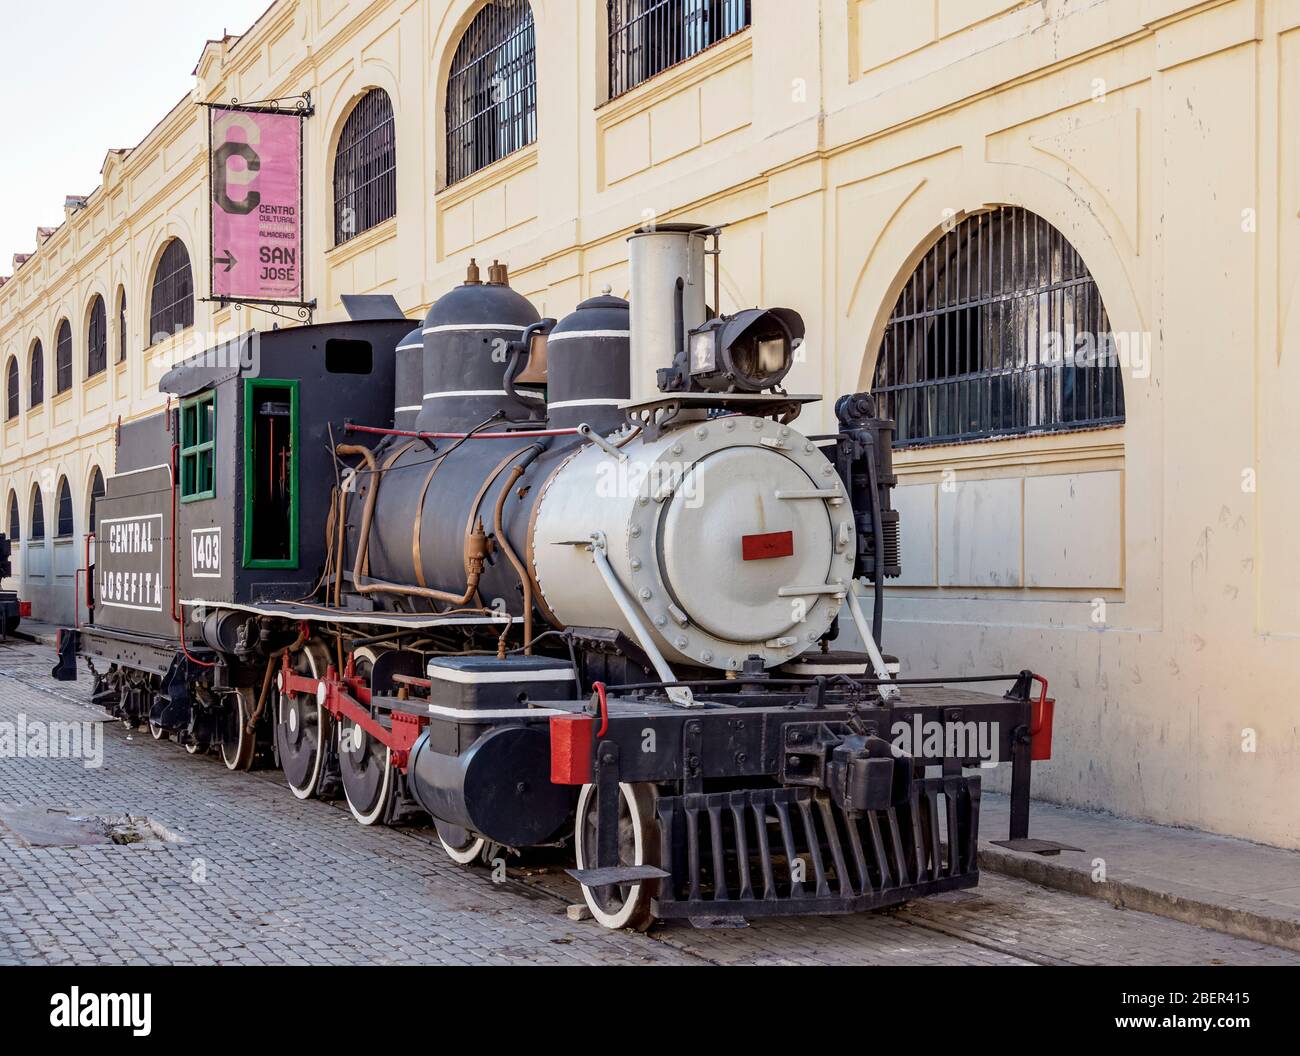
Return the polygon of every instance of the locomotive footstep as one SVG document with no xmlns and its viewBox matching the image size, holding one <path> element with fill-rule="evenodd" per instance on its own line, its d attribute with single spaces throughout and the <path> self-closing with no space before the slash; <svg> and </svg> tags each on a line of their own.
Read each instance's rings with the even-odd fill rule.
<svg viewBox="0 0 1300 1056">
<path fill-rule="evenodd" d="M 646 783 L 620 783 L 618 844 L 619 866 L 602 869 L 587 868 L 594 863 L 598 794 L 595 784 L 585 784 L 579 797 L 575 825 L 575 852 L 577 869 L 570 872 L 582 883 L 584 873 L 593 882 L 582 886 L 585 901 L 595 919 L 607 928 L 645 930 L 654 920 L 651 901 L 657 890 L 657 880 L 668 875 L 659 868 L 659 835 L 655 815 L 656 787 Z"/>
</svg>

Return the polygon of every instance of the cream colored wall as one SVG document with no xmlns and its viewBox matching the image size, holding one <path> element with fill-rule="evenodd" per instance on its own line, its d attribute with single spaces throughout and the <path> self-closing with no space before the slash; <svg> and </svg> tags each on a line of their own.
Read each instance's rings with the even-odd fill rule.
<svg viewBox="0 0 1300 1056">
<path fill-rule="evenodd" d="M 467 256 L 509 261 L 515 286 L 554 316 L 606 284 L 627 291 L 625 234 L 647 218 L 725 223 L 722 308 L 785 303 L 804 313 L 809 337 L 789 387 L 835 394 L 868 387 L 883 326 L 905 277 L 944 226 L 986 206 L 1020 205 L 1047 218 L 1075 244 L 1097 280 L 1115 330 L 1150 335 L 1150 376 L 1124 375 L 1128 424 L 1119 428 L 900 452 L 905 576 L 893 590 L 886 644 L 916 674 L 1032 667 L 1049 675 L 1059 700 L 1055 759 L 1035 774 L 1040 795 L 1300 847 L 1300 744 L 1292 695 L 1300 680 L 1300 558 L 1292 541 L 1300 500 L 1291 454 L 1300 444 L 1300 239 L 1294 238 L 1300 201 L 1300 0 L 754 0 L 754 27 L 612 101 L 605 100 L 603 2 L 537 0 L 539 142 L 448 188 L 440 151 L 446 67 L 479 0 L 279 0 L 243 39 L 207 46 L 197 69 L 195 99 L 251 99 L 311 90 L 317 114 L 307 122 L 308 285 L 324 319 L 340 318 L 342 292 L 391 292 L 414 316 L 459 279 Z M 30 484 L 52 465 L 72 476 L 81 526 L 91 462 L 109 465 L 110 423 L 160 406 L 150 386 L 178 343 L 144 353 L 143 302 L 153 263 L 168 233 L 187 240 L 199 289 L 207 288 L 204 135 L 199 109 L 184 101 L 126 158 L 110 156 L 101 190 L 0 291 L 0 363 L 41 336 L 52 389 L 53 327 L 62 313 L 82 320 L 91 292 L 128 288 L 132 339 L 127 365 L 4 428 L 0 495 L 17 486 L 26 519 Z M 372 85 L 390 92 L 396 115 L 399 208 L 396 218 L 333 249 L 329 176 L 334 143 L 351 104 Z M 198 305 L 195 332 L 206 337 L 266 321 Z M 829 399 L 807 425 L 830 428 Z M 84 326 L 76 329 L 77 363 L 84 364 Z"/>
</svg>

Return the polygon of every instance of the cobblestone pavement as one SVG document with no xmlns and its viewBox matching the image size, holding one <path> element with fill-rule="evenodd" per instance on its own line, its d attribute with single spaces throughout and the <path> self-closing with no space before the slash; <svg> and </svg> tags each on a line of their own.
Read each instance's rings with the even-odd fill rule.
<svg viewBox="0 0 1300 1056">
<path fill-rule="evenodd" d="M 986 873 L 978 889 L 921 901 L 887 913 L 756 922 L 746 929 L 696 930 L 684 925 L 660 926 L 649 934 L 613 933 L 566 917 L 565 905 L 580 898 L 573 883 L 555 866 L 521 862 L 501 884 L 487 870 L 451 864 L 428 828 L 361 828 L 342 804 L 295 800 L 274 770 L 232 775 L 215 757 L 193 758 L 177 745 L 101 720 L 103 766 L 88 769 L 80 759 L 21 758 L 0 750 L 0 963 L 259 963 L 878 964 L 1229 963 L 1300 964 L 1297 954 Z M 0 645 L 0 749 L 4 725 L 100 717 L 85 702 L 89 680 L 59 685 L 47 677 L 53 653 L 42 645 Z M 42 846 L 41 830 L 68 828 L 70 818 L 121 818 L 126 815 L 154 823 L 137 842 Z"/>
</svg>

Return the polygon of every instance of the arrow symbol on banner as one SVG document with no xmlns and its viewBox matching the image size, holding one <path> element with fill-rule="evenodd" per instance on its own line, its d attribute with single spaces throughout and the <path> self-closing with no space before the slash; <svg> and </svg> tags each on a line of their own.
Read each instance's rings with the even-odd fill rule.
<svg viewBox="0 0 1300 1056">
<path fill-rule="evenodd" d="M 224 264 L 224 272 L 229 272 L 238 261 L 228 248 L 225 252 L 225 256 L 213 258 L 213 263 L 219 265 Z"/>
</svg>

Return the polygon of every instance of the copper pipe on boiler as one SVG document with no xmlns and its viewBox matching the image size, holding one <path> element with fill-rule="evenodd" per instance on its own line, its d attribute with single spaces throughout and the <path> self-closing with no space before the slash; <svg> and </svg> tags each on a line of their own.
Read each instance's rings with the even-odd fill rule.
<svg viewBox="0 0 1300 1056">
<path fill-rule="evenodd" d="M 338 445 L 335 452 L 341 456 L 359 456 L 365 460 L 374 480 L 367 494 L 353 568 L 353 588 L 359 593 L 386 593 L 422 597 L 459 606 L 467 604 L 476 594 L 488 551 L 487 537 L 480 518 L 475 522 L 477 507 L 471 514 L 472 529 L 467 531 L 464 542 L 464 554 L 467 573 L 466 591 L 460 596 L 432 588 L 388 583 L 376 580 L 363 583 L 362 569 L 366 563 L 369 537 L 377 496 L 379 480 L 377 462 L 372 451 L 363 445 Z M 416 518 L 420 516 L 421 511 L 416 511 Z"/>
<path fill-rule="evenodd" d="M 522 463 L 515 465 L 507 482 L 497 499 L 494 517 L 494 535 L 496 543 L 519 576 L 523 594 L 524 646 L 524 655 L 532 655 L 532 615 L 533 603 L 532 579 L 524 565 L 515 553 L 509 542 L 503 527 L 503 513 L 505 502 L 519 478 L 525 473 L 527 467 L 544 449 L 536 444 Z M 502 642 L 505 636 L 503 631 Z"/>
</svg>

